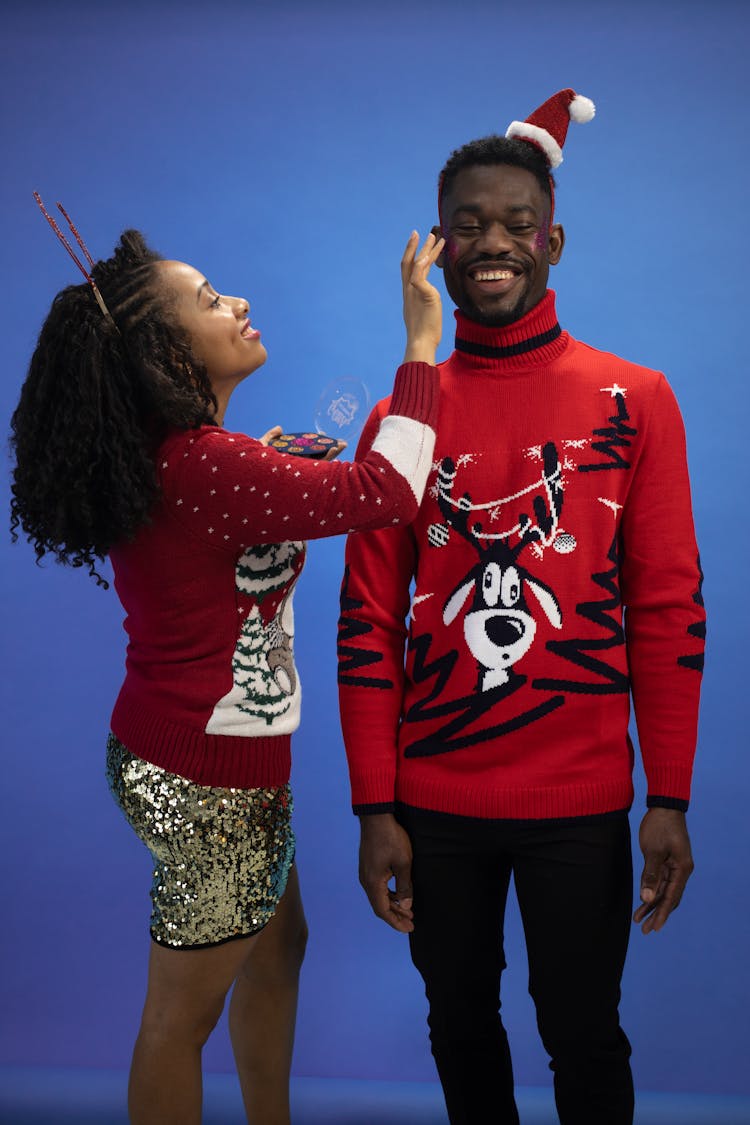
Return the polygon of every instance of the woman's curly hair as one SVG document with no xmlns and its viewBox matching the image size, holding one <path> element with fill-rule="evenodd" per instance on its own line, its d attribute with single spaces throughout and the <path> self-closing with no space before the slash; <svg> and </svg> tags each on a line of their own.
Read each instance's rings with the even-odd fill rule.
<svg viewBox="0 0 750 1125">
<path fill-rule="evenodd" d="M 47 552 L 71 566 L 86 566 L 99 585 L 106 585 L 94 566 L 119 541 L 130 540 L 149 519 L 159 492 L 153 454 L 169 428 L 188 429 L 212 420 L 216 404 L 205 367 L 192 355 L 189 338 L 172 315 L 172 294 L 158 277 L 155 264 L 161 260 L 137 230 L 124 231 L 112 257 L 96 264 L 91 273 L 113 318 L 104 317 L 87 283 L 67 287 L 56 296 L 41 331 L 11 424 L 11 446 L 16 458 L 12 487 L 11 534 L 15 542 L 19 525 L 35 549 L 38 563 Z"/>
</svg>

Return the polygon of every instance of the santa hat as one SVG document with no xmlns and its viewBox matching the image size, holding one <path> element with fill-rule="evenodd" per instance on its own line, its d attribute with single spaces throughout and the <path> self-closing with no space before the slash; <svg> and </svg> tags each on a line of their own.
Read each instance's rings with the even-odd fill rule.
<svg viewBox="0 0 750 1125">
<path fill-rule="evenodd" d="M 584 124 L 593 119 L 595 112 L 594 103 L 586 97 L 577 94 L 571 89 L 563 89 L 552 96 L 539 107 L 523 122 L 513 121 L 506 131 L 506 138 L 514 137 L 532 143 L 541 150 L 551 170 L 559 166 L 563 161 L 562 149 L 566 138 L 569 120 Z"/>
</svg>

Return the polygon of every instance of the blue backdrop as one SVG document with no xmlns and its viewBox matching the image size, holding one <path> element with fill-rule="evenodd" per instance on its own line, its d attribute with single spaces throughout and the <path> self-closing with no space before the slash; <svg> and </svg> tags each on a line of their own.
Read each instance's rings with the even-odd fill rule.
<svg viewBox="0 0 750 1125">
<path fill-rule="evenodd" d="M 710 626 L 699 756 L 690 819 L 697 869 L 683 905 L 663 933 L 646 939 L 634 929 L 622 1013 L 634 1043 L 636 1082 L 643 1088 L 748 1093 L 748 857 L 747 612 L 747 366 L 741 357 L 747 211 L 747 6 L 742 3 L 522 3 L 299 3 L 39 2 L 2 3 L 2 325 L 5 431 L 38 329 L 54 293 L 78 275 L 35 209 L 32 189 L 69 207 L 96 256 L 107 256 L 124 226 L 139 226 L 162 253 L 195 263 L 224 292 L 247 295 L 271 358 L 235 396 L 226 423 L 257 435 L 277 421 L 292 429 L 310 427 L 318 393 L 329 380 L 349 375 L 365 380 L 375 398 L 387 393 L 402 347 L 398 261 L 408 232 L 434 222 L 436 173 L 453 147 L 524 116 L 557 88 L 570 85 L 598 103 L 595 122 L 571 129 L 558 182 L 558 215 L 568 232 L 565 256 L 553 274 L 562 323 L 577 337 L 668 373 L 685 413 Z M 3 1062 L 124 1068 L 136 1029 L 146 974 L 149 861 L 109 799 L 103 776 L 104 738 L 123 666 L 121 615 L 115 595 L 98 590 L 81 572 L 35 567 L 31 550 L 2 538 L 2 653 L 3 801 L 0 823 L 5 920 L 0 928 Z M 314 544 L 297 599 L 298 656 L 305 687 L 303 723 L 294 748 L 299 864 L 312 936 L 303 978 L 295 1073 L 431 1080 L 422 992 L 403 939 L 375 920 L 356 882 L 357 825 L 351 813 L 336 711 L 334 645 L 343 542 Z M 511 910 L 504 1001 L 519 1082 L 532 1085 L 549 1080 L 526 989 L 526 963 L 517 915 Z M 228 1039 L 221 1029 L 206 1051 L 210 1069 L 231 1069 Z M 447 300 L 442 357 L 452 347 L 452 308 Z M 581 926 L 586 925 L 587 888 L 581 887 Z"/>
</svg>

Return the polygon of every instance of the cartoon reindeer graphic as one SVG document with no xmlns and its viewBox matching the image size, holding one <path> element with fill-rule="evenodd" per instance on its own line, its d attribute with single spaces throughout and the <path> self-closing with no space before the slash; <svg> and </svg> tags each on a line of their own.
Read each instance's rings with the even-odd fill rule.
<svg viewBox="0 0 750 1125">
<path fill-rule="evenodd" d="M 519 564 L 518 559 L 524 549 L 535 543 L 544 548 L 555 541 L 563 498 L 560 463 L 554 443 L 548 442 L 542 450 L 543 467 L 541 479 L 520 493 L 489 505 L 474 505 L 468 492 L 459 499 L 452 498 L 457 468 L 449 457 L 443 458 L 438 473 L 438 504 L 447 524 L 473 546 L 479 555 L 479 561 L 444 604 L 443 621 L 447 626 L 453 622 L 471 597 L 471 605 L 464 618 L 463 631 L 467 646 L 479 664 L 478 690 L 484 692 L 508 683 L 510 670 L 530 649 L 538 627 L 524 595 L 527 590 L 532 593 L 552 625 L 559 630 L 562 626 L 561 610 L 552 590 Z M 470 513 L 490 506 L 496 511 L 533 493 L 534 519 L 522 511 L 513 527 L 498 535 L 484 530 L 481 523 L 469 524 Z M 516 544 L 511 547 L 511 537 L 518 535 Z"/>
</svg>

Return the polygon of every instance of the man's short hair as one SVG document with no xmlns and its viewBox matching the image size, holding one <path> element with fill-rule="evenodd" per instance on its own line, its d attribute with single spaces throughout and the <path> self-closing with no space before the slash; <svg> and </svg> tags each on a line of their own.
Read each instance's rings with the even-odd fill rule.
<svg viewBox="0 0 750 1125">
<path fill-rule="evenodd" d="M 554 187 L 554 180 L 546 159 L 540 149 L 527 141 L 494 134 L 467 143 L 452 152 L 440 174 L 438 182 L 439 199 L 443 199 L 449 191 L 458 173 L 466 168 L 478 165 L 509 165 L 524 168 L 534 175 L 546 196 L 551 200 Z"/>
</svg>

